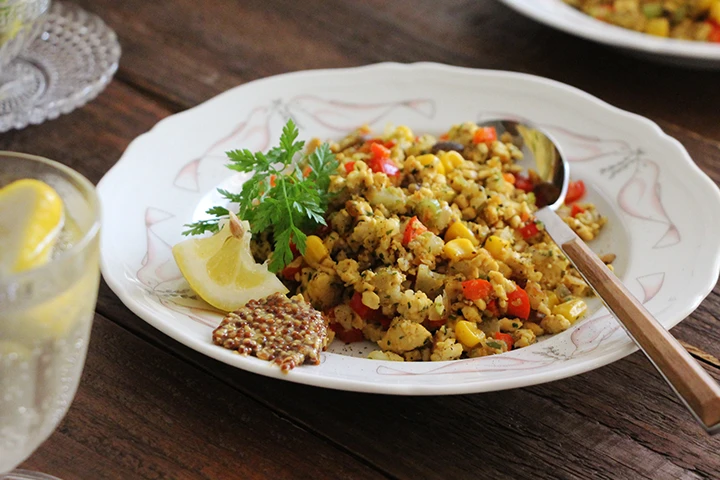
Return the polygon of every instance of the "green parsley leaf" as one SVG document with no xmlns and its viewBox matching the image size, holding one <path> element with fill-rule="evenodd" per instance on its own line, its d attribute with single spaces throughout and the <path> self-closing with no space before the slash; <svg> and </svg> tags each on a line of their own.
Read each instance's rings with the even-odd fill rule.
<svg viewBox="0 0 720 480">
<path fill-rule="evenodd" d="M 220 217 L 221 216 L 225 216 L 229 215 L 229 211 L 226 208 L 218 206 L 214 206 L 207 210 L 206 213 L 216 216 Z"/>
<path fill-rule="evenodd" d="M 332 153 L 328 144 L 324 143 L 317 148 L 308 158 L 308 165 L 312 169 L 308 178 L 314 182 L 321 192 L 327 192 L 330 180 L 330 175 L 334 173 L 338 166 L 338 163 Z"/>
<path fill-rule="evenodd" d="M 206 232 L 210 232 L 214 233 L 219 230 L 219 218 L 215 218 L 213 219 L 201 220 L 197 222 L 183 225 L 188 229 L 182 232 L 183 235 L 198 235 L 202 234 Z"/>
<path fill-rule="evenodd" d="M 253 154 L 248 148 L 243 150 L 235 150 L 226 152 L 226 154 L 232 163 L 225 165 L 230 169 L 241 172 L 251 172 L 257 168 L 265 170 L 269 167 L 270 164 L 267 158 L 261 154 Z"/>
</svg>

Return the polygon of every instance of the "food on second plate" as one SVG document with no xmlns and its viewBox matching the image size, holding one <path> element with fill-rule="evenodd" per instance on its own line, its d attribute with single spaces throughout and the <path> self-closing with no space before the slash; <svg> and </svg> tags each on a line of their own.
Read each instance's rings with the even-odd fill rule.
<svg viewBox="0 0 720 480">
<path fill-rule="evenodd" d="M 254 355 L 261 359 L 271 361 L 279 365 L 282 371 L 286 372 L 303 363 L 320 364 L 320 352 L 326 349 L 328 342 L 327 327 L 323 315 L 302 299 L 302 294 L 289 299 L 283 295 L 276 293 L 266 298 L 248 301 L 246 305 L 227 315 L 213 333 L 213 343 L 246 355 Z"/>
<path fill-rule="evenodd" d="M 375 137 L 366 126 L 329 145 L 314 141 L 296 164 L 291 164 L 288 153 L 298 154 L 302 148 L 291 122 L 285 129 L 280 146 L 267 154 L 286 167 L 269 175 L 266 159 L 245 152 L 242 172 L 259 162 L 260 177 L 251 187 L 246 183 L 241 194 L 222 192 L 228 199 L 240 203 L 240 214 L 249 218 L 255 234 L 250 246 L 257 262 L 269 262 L 270 270 L 278 273 L 293 294 L 301 294 L 329 321 L 330 336 L 345 342 L 369 340 L 379 347 L 369 358 L 403 361 L 447 360 L 496 354 L 533 344 L 539 336 L 564 331 L 588 310 L 584 298 L 592 292 L 532 214 L 537 210 L 535 189 L 540 183 L 536 173 L 525 174 L 515 162 L 523 156 L 508 134 L 498 137 L 497 131 L 468 122 L 454 126 L 437 139 L 431 135 L 417 135 L 407 126 L 392 128 Z M 566 222 L 585 240 L 593 240 L 606 221 L 591 203 L 579 203 L 586 190 L 581 180 L 571 183 L 567 204 L 560 211 Z M 302 207 L 294 204 L 309 199 L 291 192 L 310 178 L 316 178 L 314 200 Z M 226 210 L 214 208 L 209 213 L 219 218 L 189 225 L 191 234 L 223 219 Z M 265 220 L 256 213 L 269 201 L 270 220 Z M 291 210 L 299 213 L 291 219 L 278 224 L 279 216 Z"/>
<path fill-rule="evenodd" d="M 657 36 L 699 41 L 720 42 L 720 0 L 562 0 L 566 3 L 599 20 L 633 30 Z"/>
</svg>

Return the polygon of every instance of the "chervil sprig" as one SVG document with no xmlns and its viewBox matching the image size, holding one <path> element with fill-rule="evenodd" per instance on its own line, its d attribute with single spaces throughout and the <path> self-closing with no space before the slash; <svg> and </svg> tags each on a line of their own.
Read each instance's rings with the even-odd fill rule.
<svg viewBox="0 0 720 480">
<path fill-rule="evenodd" d="M 218 189 L 219 193 L 230 202 L 238 205 L 238 216 L 249 222 L 253 233 L 271 230 L 274 238 L 274 248 L 269 267 L 271 271 L 278 272 L 293 260 L 291 242 L 303 254 L 305 253 L 306 233 L 326 224 L 324 217 L 330 198 L 329 188 L 331 175 L 336 171 L 338 164 L 328 145 L 323 143 L 299 163 L 296 158 L 306 143 L 297 139 L 299 132 L 293 121 L 289 120 L 283 129 L 278 146 L 272 148 L 265 154 L 244 149 L 227 152 L 230 162 L 226 167 L 239 172 L 254 174 L 245 182 L 239 193 Z M 213 218 L 186 225 L 185 235 L 197 235 L 207 231 L 217 232 L 220 221 L 228 216 L 228 209 L 217 206 L 206 211 Z"/>
</svg>

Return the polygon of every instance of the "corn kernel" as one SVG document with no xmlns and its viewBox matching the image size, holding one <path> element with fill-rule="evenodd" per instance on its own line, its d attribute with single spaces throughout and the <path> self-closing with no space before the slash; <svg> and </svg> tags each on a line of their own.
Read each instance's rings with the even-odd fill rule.
<svg viewBox="0 0 720 480">
<path fill-rule="evenodd" d="M 710 8 L 709 19 L 717 23 L 720 23 L 720 0 L 716 0 L 711 4 Z"/>
<path fill-rule="evenodd" d="M 554 307 L 560 303 L 557 294 L 553 292 L 551 292 L 547 294 L 548 299 L 547 302 L 548 307 L 552 310 Z"/>
<path fill-rule="evenodd" d="M 463 165 L 465 161 L 461 154 L 456 151 L 448 151 L 450 152 L 445 152 L 440 155 L 440 161 L 444 166 L 447 173 Z"/>
<path fill-rule="evenodd" d="M 491 255 L 494 259 L 502 260 L 505 258 L 505 254 L 506 250 L 509 246 L 509 243 L 505 240 L 495 235 L 491 235 L 487 240 L 484 247 Z"/>
<path fill-rule="evenodd" d="M 304 256 L 306 260 L 310 263 L 319 263 L 330 254 L 320 238 L 314 235 L 307 236 L 306 245 L 306 251 Z"/>
<path fill-rule="evenodd" d="M 362 300 L 362 304 L 374 310 L 380 309 L 380 300 L 379 296 L 375 293 L 370 291 L 364 291 L 361 298 Z"/>
<path fill-rule="evenodd" d="M 440 161 L 436 155 L 430 154 L 424 154 L 415 158 L 421 165 L 426 166 L 432 166 L 439 173 L 444 175 L 446 171 L 444 165 Z"/>
<path fill-rule="evenodd" d="M 471 258 L 476 254 L 474 247 L 471 241 L 465 238 L 458 238 L 447 242 L 443 248 L 443 252 L 448 259 L 455 261 Z"/>
<path fill-rule="evenodd" d="M 434 163 L 437 158 L 434 154 L 424 154 L 416 157 L 416 158 L 422 165 L 426 166 Z"/>
<path fill-rule="evenodd" d="M 552 313 L 555 315 L 561 315 L 567 319 L 572 323 L 576 321 L 587 309 L 587 305 L 582 299 L 573 299 L 552 307 Z"/>
<path fill-rule="evenodd" d="M 645 29 L 646 33 L 657 36 L 664 37 L 669 37 L 670 28 L 669 19 L 661 17 L 659 18 L 653 18 L 648 20 Z"/>
<path fill-rule="evenodd" d="M 444 154 L 439 157 L 440 161 L 444 168 L 446 173 L 453 171 L 455 167 L 446 158 L 446 154 L 445 156 Z"/>
<path fill-rule="evenodd" d="M 457 338 L 463 346 L 470 348 L 474 347 L 480 343 L 485 339 L 485 333 L 478 329 L 476 323 L 463 320 L 457 322 L 455 329 L 455 333 Z"/>
<path fill-rule="evenodd" d="M 396 128 L 392 136 L 396 138 L 410 142 L 414 141 L 414 135 L 412 131 L 409 127 L 403 125 Z"/>
<path fill-rule="evenodd" d="M 471 241 L 475 246 L 479 245 L 479 242 L 475 236 L 466 225 L 459 221 L 456 221 L 449 227 L 445 234 L 444 239 L 446 242 L 457 238 L 465 238 Z"/>
</svg>

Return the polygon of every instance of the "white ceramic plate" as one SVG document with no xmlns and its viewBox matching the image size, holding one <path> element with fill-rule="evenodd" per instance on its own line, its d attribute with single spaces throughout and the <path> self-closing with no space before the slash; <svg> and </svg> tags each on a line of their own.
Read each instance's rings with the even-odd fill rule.
<svg viewBox="0 0 720 480">
<path fill-rule="evenodd" d="M 630 53 L 642 56 L 665 63 L 694 67 L 720 69 L 720 44 L 657 37 L 623 28 L 597 20 L 570 7 L 561 0 L 499 0 L 510 7 L 523 14 L 540 22 L 568 33 L 601 43 L 621 48 Z"/>
<path fill-rule="evenodd" d="M 507 389 L 560 379 L 602 366 L 633 352 L 635 347 L 615 320 L 596 302 L 595 313 L 568 330 L 529 347 L 496 356 L 440 363 L 396 363 L 363 359 L 373 346 L 359 343 L 349 348 L 336 341 L 319 366 L 302 366 L 285 375 L 269 362 L 240 356 L 211 343 L 211 332 L 222 318 L 194 299 L 171 257 L 171 246 L 182 239 L 183 224 L 202 218 L 204 210 L 218 200 L 215 187 L 238 188 L 243 180 L 224 168 L 224 151 L 235 148 L 266 149 L 278 138 L 285 119 L 292 116 L 301 128 L 301 137 L 339 138 L 355 127 L 367 123 L 381 131 L 388 123 L 409 125 L 415 132 L 443 133 L 453 123 L 499 117 L 527 118 L 543 126 L 560 142 L 570 160 L 572 176 L 587 183 L 590 197 L 611 220 L 593 246 L 598 252 L 617 252 L 617 272 L 628 287 L 667 328 L 673 326 L 693 311 L 714 286 L 720 269 L 720 194 L 717 187 L 696 167 L 682 146 L 649 120 L 617 109 L 572 87 L 537 77 L 514 73 L 465 69 L 435 64 L 381 64 L 353 69 L 298 72 L 255 81 L 226 92 L 197 107 L 159 122 L 151 131 L 138 137 L 98 186 L 103 207 L 102 268 L 107 283 L 132 311 L 171 337 L 205 355 L 249 371 L 286 380 L 332 388 L 394 394 L 450 394 Z"/>
</svg>

